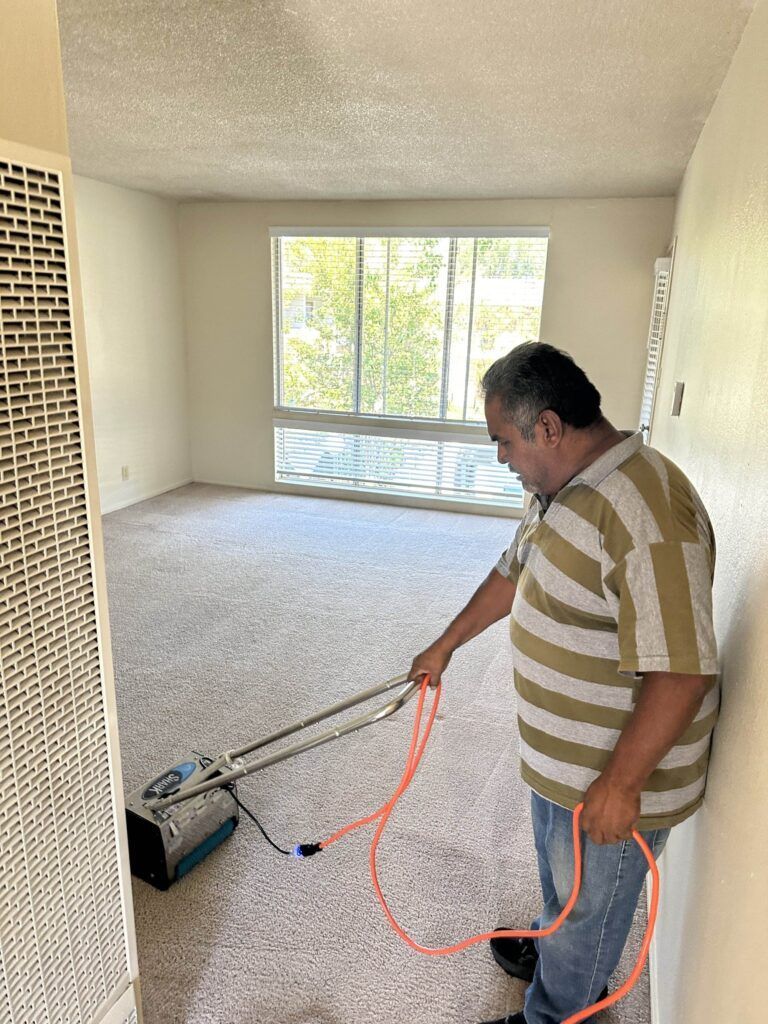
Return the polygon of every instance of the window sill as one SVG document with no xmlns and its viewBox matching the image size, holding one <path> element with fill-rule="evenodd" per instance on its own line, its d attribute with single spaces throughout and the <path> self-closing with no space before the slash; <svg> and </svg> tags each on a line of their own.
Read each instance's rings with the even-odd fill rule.
<svg viewBox="0 0 768 1024">
<path fill-rule="evenodd" d="M 378 490 L 371 487 L 362 488 L 351 485 L 318 486 L 315 482 L 276 480 L 274 486 L 275 492 L 287 494 L 299 494 L 316 497 L 409 507 L 514 519 L 521 519 L 524 514 L 524 508 L 482 499 L 460 499 L 438 496 L 417 496 L 408 492 L 389 489 Z"/>
</svg>

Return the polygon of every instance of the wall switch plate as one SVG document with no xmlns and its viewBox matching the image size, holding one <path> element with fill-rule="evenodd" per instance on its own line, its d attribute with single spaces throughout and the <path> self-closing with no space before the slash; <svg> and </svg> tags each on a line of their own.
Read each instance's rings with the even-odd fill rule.
<svg viewBox="0 0 768 1024">
<path fill-rule="evenodd" d="M 127 481 L 129 478 L 129 465 L 125 465 L 121 467 L 121 476 L 123 481 Z"/>
<path fill-rule="evenodd" d="M 682 382 L 675 382 L 674 386 L 671 416 L 680 416 L 681 407 L 682 403 L 685 384 Z"/>
</svg>

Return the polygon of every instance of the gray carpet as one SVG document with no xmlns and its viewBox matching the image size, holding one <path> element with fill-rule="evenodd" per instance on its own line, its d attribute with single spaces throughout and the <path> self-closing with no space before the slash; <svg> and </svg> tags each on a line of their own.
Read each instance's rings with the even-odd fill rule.
<svg viewBox="0 0 768 1024">
<path fill-rule="evenodd" d="M 105 517 L 104 524 L 124 779 L 128 792 L 193 748 L 213 752 L 243 743 L 403 670 L 465 602 L 513 534 L 515 521 L 340 501 L 271 495 L 218 487 L 191 485 Z M 236 834 L 179 884 L 163 894 L 136 880 L 134 894 L 146 1024 L 467 1024 L 521 1007 L 524 987 L 501 973 L 482 946 L 452 957 L 426 958 L 408 950 L 391 931 L 375 900 L 368 877 L 368 829 L 304 863 L 276 854 L 245 818 Z M 380 876 L 395 915 L 424 945 L 446 944 L 501 923 L 525 927 L 539 907 L 526 789 L 518 779 L 515 709 L 506 626 L 500 623 L 457 654 L 447 674 L 441 710 L 423 766 L 380 846 Z M 403 766 L 415 703 L 386 722 L 266 771 L 241 784 L 241 793 L 279 843 L 317 840 L 382 803 L 394 788 Z M 649 1019 L 646 979 L 619 1008 L 602 1015 L 605 1023 L 645 1024 Z"/>
</svg>

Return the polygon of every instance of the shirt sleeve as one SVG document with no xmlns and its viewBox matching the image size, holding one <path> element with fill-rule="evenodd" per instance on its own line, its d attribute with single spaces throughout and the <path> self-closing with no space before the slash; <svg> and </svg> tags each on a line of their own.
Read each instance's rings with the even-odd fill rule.
<svg viewBox="0 0 768 1024">
<path fill-rule="evenodd" d="M 521 520 L 516 531 L 512 542 L 508 548 L 502 553 L 495 567 L 499 573 L 511 582 L 517 585 L 520 573 L 520 565 L 518 556 L 520 540 L 526 521 L 525 515 Z"/>
<path fill-rule="evenodd" d="M 643 545 L 634 549 L 612 569 L 605 583 L 617 598 L 618 610 L 619 672 L 629 674 L 657 671 L 699 675 L 712 675 L 717 673 L 717 649 L 713 625 L 712 596 L 713 553 L 704 543 L 670 541 Z"/>
</svg>

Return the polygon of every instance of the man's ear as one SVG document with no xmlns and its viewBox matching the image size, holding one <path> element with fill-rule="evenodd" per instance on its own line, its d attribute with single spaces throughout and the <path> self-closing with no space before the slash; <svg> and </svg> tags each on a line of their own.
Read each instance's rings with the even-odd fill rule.
<svg viewBox="0 0 768 1024">
<path fill-rule="evenodd" d="M 564 426 L 558 414 L 550 409 L 545 409 L 539 414 L 537 425 L 539 428 L 541 437 L 546 446 L 555 448 L 562 439 L 564 431 Z"/>
</svg>

